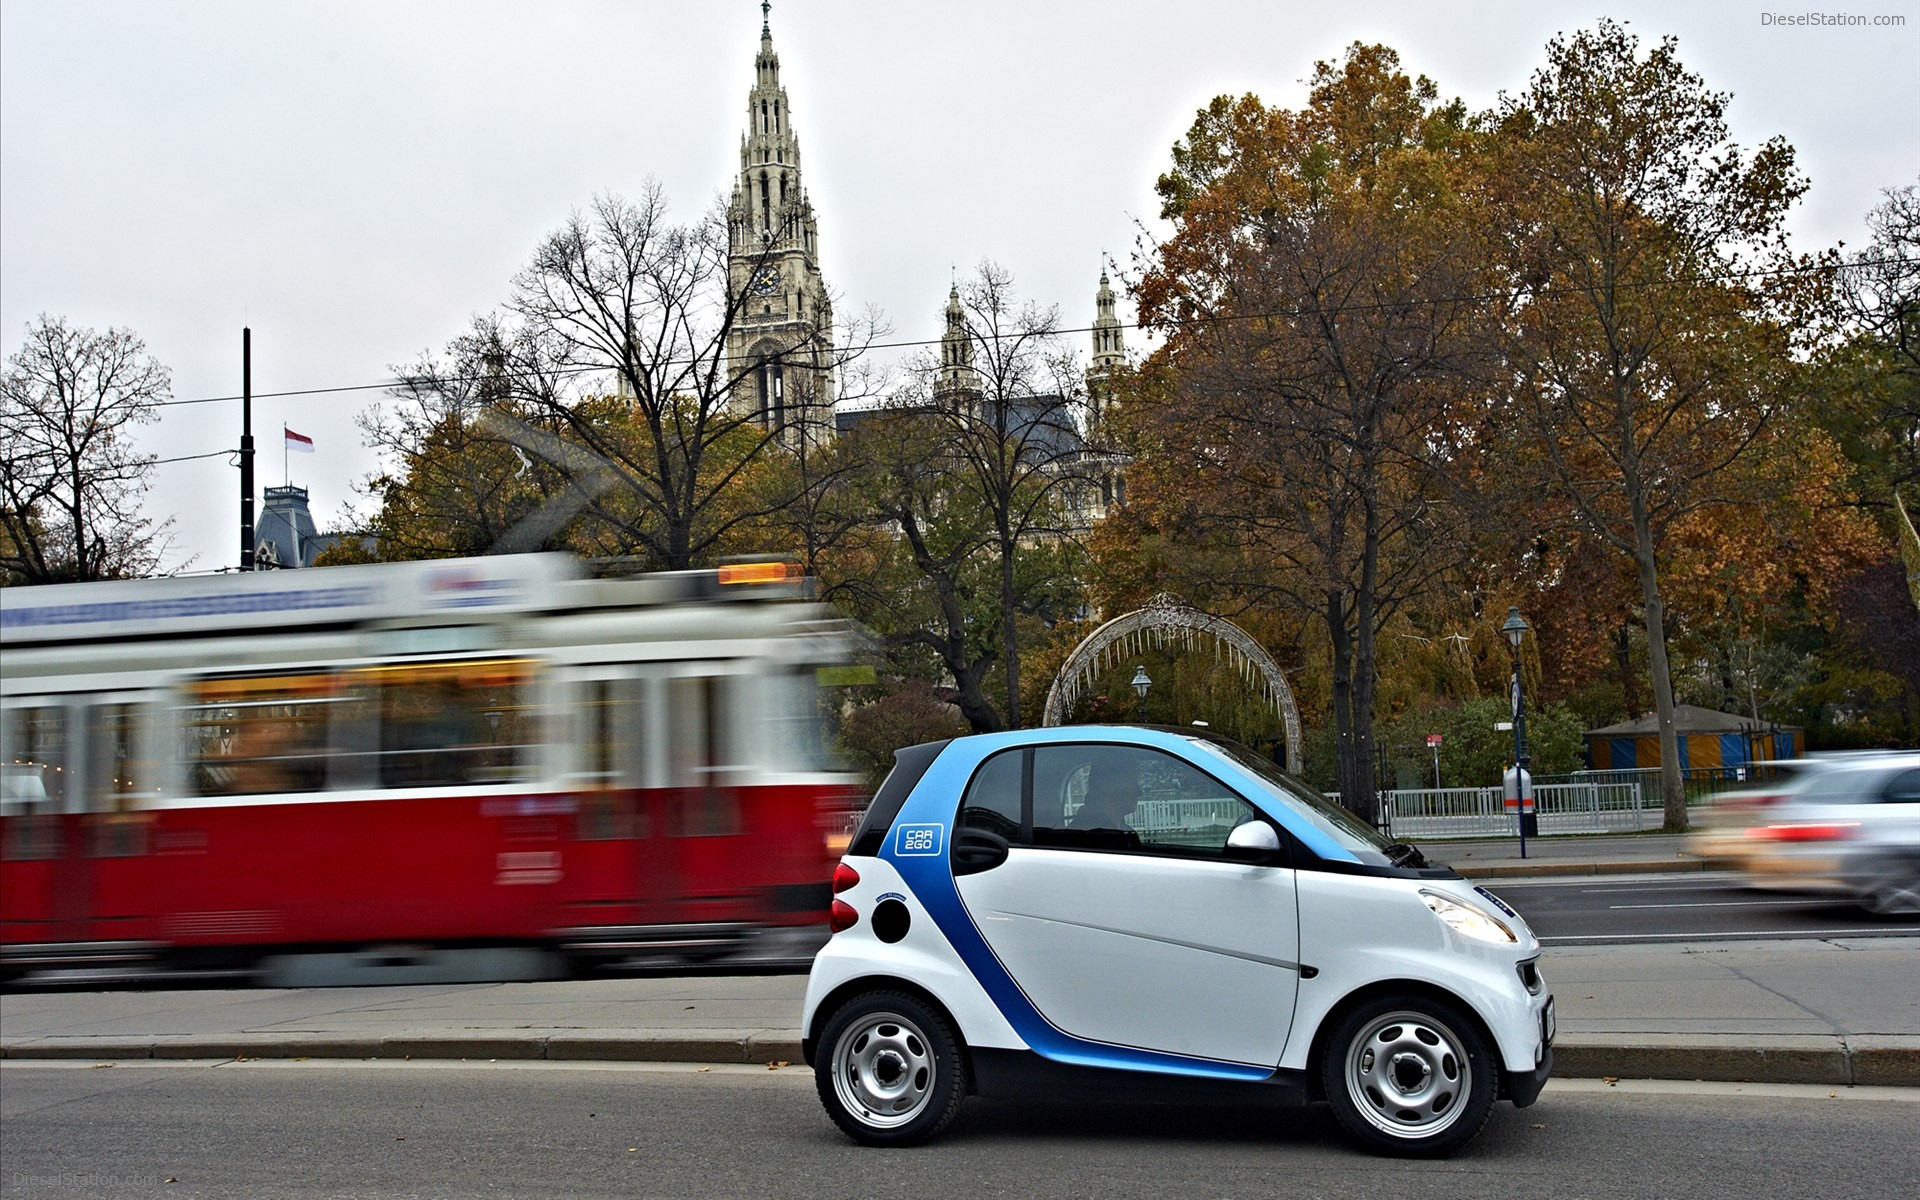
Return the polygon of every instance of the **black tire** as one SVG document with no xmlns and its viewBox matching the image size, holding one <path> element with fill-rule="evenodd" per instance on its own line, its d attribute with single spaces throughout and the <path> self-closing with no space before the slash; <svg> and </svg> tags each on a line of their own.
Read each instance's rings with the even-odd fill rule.
<svg viewBox="0 0 1920 1200">
<path fill-rule="evenodd" d="M 1322 1064 L 1322 1081 L 1337 1118 L 1350 1135 L 1375 1152 L 1412 1157 L 1447 1155 L 1473 1138 L 1488 1121 L 1496 1095 L 1498 1063 L 1477 1023 L 1458 1004 L 1431 997 L 1401 994 L 1382 996 L 1363 1002 L 1341 1015 L 1330 1033 Z"/>
<path fill-rule="evenodd" d="M 1855 884 L 1858 903 L 1870 914 L 1882 917 L 1911 919 L 1920 916 L 1920 856 L 1888 856 L 1868 862 L 1855 875 Z"/>
<path fill-rule="evenodd" d="M 873 1146 L 905 1146 L 920 1143 L 938 1134 L 955 1116 L 966 1093 L 965 1065 L 960 1041 L 945 1017 L 923 1001 L 902 992 L 882 991 L 860 994 L 841 1006 L 823 1028 L 815 1063 L 816 1086 L 823 1105 L 836 1124 L 853 1139 Z"/>
</svg>

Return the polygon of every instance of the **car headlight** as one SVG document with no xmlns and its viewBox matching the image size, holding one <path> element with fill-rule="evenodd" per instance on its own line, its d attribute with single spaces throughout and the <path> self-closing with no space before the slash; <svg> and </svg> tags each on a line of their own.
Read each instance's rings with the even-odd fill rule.
<svg viewBox="0 0 1920 1200">
<path fill-rule="evenodd" d="M 1492 914 L 1476 906 L 1451 896 L 1429 891 L 1421 891 L 1421 898 L 1438 918 L 1456 932 L 1465 936 L 1497 944 L 1514 944 L 1519 940 L 1512 928 Z"/>
</svg>

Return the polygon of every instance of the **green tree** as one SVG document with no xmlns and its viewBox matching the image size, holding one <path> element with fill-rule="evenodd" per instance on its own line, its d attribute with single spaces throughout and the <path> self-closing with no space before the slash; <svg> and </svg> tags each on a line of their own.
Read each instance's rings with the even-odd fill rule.
<svg viewBox="0 0 1920 1200">
<path fill-rule="evenodd" d="M 377 405 L 357 418 L 369 446 L 380 453 L 384 464 L 361 488 L 375 504 L 372 513 L 349 516 L 348 526 L 372 544 L 371 557 L 380 562 L 556 548 L 563 544 L 564 522 L 529 520 L 566 490 L 566 480 L 554 467 L 501 437 L 504 419 L 518 425 L 527 418 L 518 398 L 531 390 L 523 376 L 540 360 L 537 346 L 511 344 L 524 337 L 495 316 L 477 317 L 470 331 L 452 340 L 442 354 L 425 357 L 400 370 L 390 404 Z M 357 553 L 351 548 L 332 555 L 331 561 Z"/>
</svg>

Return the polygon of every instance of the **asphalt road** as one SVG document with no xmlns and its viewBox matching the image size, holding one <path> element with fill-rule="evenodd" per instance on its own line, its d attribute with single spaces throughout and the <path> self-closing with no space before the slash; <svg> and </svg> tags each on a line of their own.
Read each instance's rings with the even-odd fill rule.
<svg viewBox="0 0 1920 1200">
<path fill-rule="evenodd" d="M 1479 1139 L 1450 1161 L 1413 1162 L 1367 1157 L 1341 1138 L 1324 1109 L 1282 1112 L 971 1101 L 941 1141 L 909 1151 L 876 1151 L 852 1145 L 827 1123 L 805 1069 L 586 1066 L 570 1069 L 414 1064 L 406 1067 L 321 1064 L 0 1065 L 0 1193 L 10 1197 L 528 1197 L 895 1196 L 926 1200 L 1007 1196 L 1236 1196 L 1445 1198 L 1750 1200 L 1763 1196 L 1894 1197 L 1920 1176 L 1920 1090 L 1554 1082 L 1534 1108 L 1500 1107 Z"/>
<path fill-rule="evenodd" d="M 1591 877 L 1538 881 L 1513 879 L 1494 881 L 1487 886 L 1524 916 L 1544 944 L 1622 944 L 1756 939 L 1882 936 L 1920 937 L 1920 921 L 1875 918 L 1845 901 L 1744 888 L 1736 876 L 1716 874 L 1629 877 Z"/>
</svg>

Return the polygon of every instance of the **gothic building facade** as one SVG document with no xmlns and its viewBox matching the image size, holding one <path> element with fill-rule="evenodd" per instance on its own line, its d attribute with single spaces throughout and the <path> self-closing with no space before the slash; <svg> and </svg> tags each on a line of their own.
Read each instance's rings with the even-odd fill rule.
<svg viewBox="0 0 1920 1200">
<path fill-rule="evenodd" d="M 730 377 L 735 380 L 733 404 L 791 448 L 826 438 L 857 424 L 859 413 L 835 413 L 833 326 L 830 296 L 821 271 L 817 221 L 803 183 L 800 148 L 771 35 L 767 1 L 763 0 L 763 26 L 747 108 L 747 126 L 740 145 L 740 169 L 729 200 L 730 286 L 736 314 L 726 347 Z M 1124 338 L 1108 276 L 1102 271 L 1096 296 L 1084 420 L 1076 426 L 1079 437 L 1094 434 L 1112 394 L 1112 378 L 1125 363 Z M 956 287 L 950 291 L 934 392 L 935 403 L 978 405 L 983 390 L 973 363 L 973 342 Z M 1068 408 L 1062 396 L 1032 398 L 1047 414 L 1044 424 L 1055 425 L 1054 412 Z M 1102 472 L 1100 512 L 1114 500 L 1114 463 Z"/>
<path fill-rule="evenodd" d="M 748 124 L 740 146 L 740 171 L 729 202 L 730 292 L 736 306 L 727 346 L 729 377 L 735 380 L 734 405 L 751 411 L 760 424 L 792 448 L 831 434 L 834 402 L 831 300 L 821 274 L 816 217 L 803 185 L 800 148 L 763 4 L 763 30 L 747 107 Z"/>
</svg>

